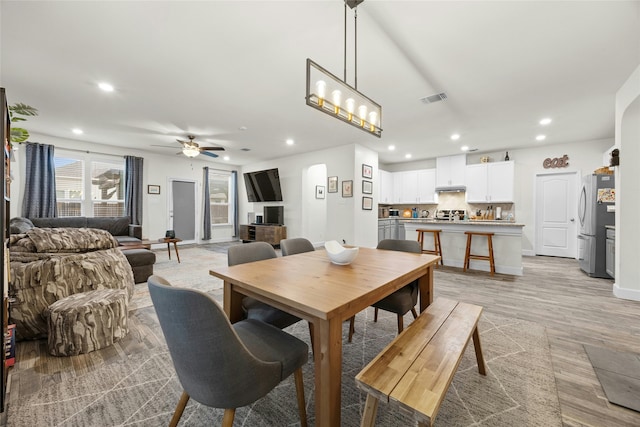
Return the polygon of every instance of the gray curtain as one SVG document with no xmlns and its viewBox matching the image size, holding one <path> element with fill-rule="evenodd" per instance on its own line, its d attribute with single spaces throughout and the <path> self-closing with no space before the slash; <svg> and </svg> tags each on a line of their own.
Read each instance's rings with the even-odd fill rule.
<svg viewBox="0 0 640 427">
<path fill-rule="evenodd" d="M 125 215 L 131 217 L 131 223 L 135 225 L 142 225 L 142 208 L 143 186 L 143 158 L 132 156 L 125 156 Z"/>
<path fill-rule="evenodd" d="M 234 208 L 233 213 L 234 217 L 233 218 L 233 224 L 234 232 L 233 237 L 237 237 L 239 234 L 239 223 L 238 218 L 239 220 L 238 185 L 238 172 L 234 170 L 232 173 L 233 198 L 233 204 Z"/>
<path fill-rule="evenodd" d="M 209 177 L 209 167 L 203 167 L 203 235 L 202 240 L 211 240 L 211 217 L 210 200 Z"/>
<path fill-rule="evenodd" d="M 55 177 L 54 146 L 45 144 L 33 143 L 26 143 L 26 176 L 24 190 L 24 195 L 22 209 L 22 216 L 27 218 L 44 217 L 57 217 L 57 207 Z"/>
</svg>

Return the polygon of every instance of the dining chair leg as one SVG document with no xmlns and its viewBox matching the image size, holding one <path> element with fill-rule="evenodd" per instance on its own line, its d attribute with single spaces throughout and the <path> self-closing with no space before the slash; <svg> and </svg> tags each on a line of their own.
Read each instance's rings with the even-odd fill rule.
<svg viewBox="0 0 640 427">
<path fill-rule="evenodd" d="M 169 427 L 176 427 L 182 415 L 185 408 L 190 397 L 184 390 L 177 405 L 172 418 L 169 424 Z"/>
<path fill-rule="evenodd" d="M 376 308 L 378 307 L 374 308 L 374 322 L 377 322 L 378 318 L 378 308 Z"/>
<path fill-rule="evenodd" d="M 297 397 L 301 427 L 307 427 L 307 419 L 305 401 L 304 392 L 303 377 L 302 370 L 303 369 L 299 368 L 294 371 L 294 375 Z"/>
<path fill-rule="evenodd" d="M 232 427 L 235 415 L 235 408 L 231 408 L 229 409 L 225 409 L 222 422 L 222 427 Z"/>
<path fill-rule="evenodd" d="M 412 307 L 411 312 L 413 316 L 414 320 L 417 319 L 418 316 L 416 311 L 414 307 L 413 309 Z"/>
<path fill-rule="evenodd" d="M 403 316 L 399 314 L 397 315 L 398 333 L 399 335 L 403 330 Z"/>
<path fill-rule="evenodd" d="M 312 322 L 308 322 L 310 338 L 312 353 L 312 355 L 315 355 L 314 348 L 314 333 L 313 324 Z"/>
<path fill-rule="evenodd" d="M 351 343 L 352 341 L 352 337 L 355 331 L 355 325 L 354 327 L 355 321 L 355 316 L 352 316 L 350 319 L 349 331 L 348 342 Z"/>
</svg>

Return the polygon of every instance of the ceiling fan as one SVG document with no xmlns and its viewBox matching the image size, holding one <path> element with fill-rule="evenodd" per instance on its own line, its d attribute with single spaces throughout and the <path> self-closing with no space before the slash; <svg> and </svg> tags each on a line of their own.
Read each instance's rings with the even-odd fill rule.
<svg viewBox="0 0 640 427">
<path fill-rule="evenodd" d="M 224 147 L 202 147 L 197 143 L 195 141 L 196 136 L 192 135 L 187 135 L 189 141 L 178 139 L 175 140 L 182 145 L 182 151 L 175 154 L 183 154 L 188 157 L 192 158 L 202 154 L 210 157 L 217 158 L 218 155 L 209 151 L 225 151 Z M 171 148 L 166 146 L 161 146 L 165 148 Z"/>
</svg>

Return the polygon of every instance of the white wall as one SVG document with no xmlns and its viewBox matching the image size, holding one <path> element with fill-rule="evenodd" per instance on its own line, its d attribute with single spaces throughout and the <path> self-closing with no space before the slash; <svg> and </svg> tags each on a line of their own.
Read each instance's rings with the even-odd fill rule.
<svg viewBox="0 0 640 427">
<path fill-rule="evenodd" d="M 32 133 L 30 140 L 37 142 L 54 145 L 56 155 L 83 159 L 87 161 L 94 160 L 109 160 L 126 155 L 132 155 L 144 158 L 143 175 L 143 215 L 142 228 L 144 237 L 153 240 L 164 236 L 168 226 L 168 191 L 169 178 L 176 178 L 196 182 L 196 194 L 197 200 L 201 200 L 202 194 L 202 168 L 208 165 L 211 169 L 228 170 L 233 170 L 233 166 L 207 160 L 201 156 L 190 160 L 184 156 L 168 155 L 163 155 L 142 151 L 65 139 Z M 11 217 L 20 216 L 22 205 L 22 195 L 25 164 L 24 154 L 26 149 L 18 144 L 15 154 L 16 160 L 12 165 L 12 172 L 14 179 L 11 185 Z M 232 240 L 233 229 L 229 226 L 214 226 L 211 242 Z M 200 202 L 196 211 L 196 229 L 199 239 L 202 235 L 201 225 L 202 221 L 202 203 Z M 149 195 L 146 191 L 148 184 L 161 186 L 161 191 L 159 195 Z M 64 149 L 85 150 L 83 153 Z"/>
<path fill-rule="evenodd" d="M 621 298 L 640 301 L 640 270 L 637 265 L 640 248 L 640 227 L 638 227 L 638 213 L 640 209 L 640 169 L 637 164 L 640 157 L 640 65 L 631 75 L 617 93 L 616 98 L 615 125 L 616 145 L 620 150 L 620 165 L 616 169 L 616 216 L 615 269 L 616 275 L 613 290 L 614 295 Z"/>
<path fill-rule="evenodd" d="M 327 168 L 326 164 L 318 164 L 302 170 L 302 186 L 301 203 L 302 235 L 306 236 L 314 245 L 318 245 L 325 241 L 326 237 L 327 217 L 327 207 L 328 195 L 326 192 L 327 188 Z M 324 186 L 324 198 L 316 198 L 316 191 L 318 186 Z M 300 237 L 291 235 L 290 237 Z"/>
<path fill-rule="evenodd" d="M 362 179 L 361 174 L 362 162 L 374 167 L 374 179 L 377 179 L 377 153 L 355 144 L 275 159 L 244 166 L 242 172 L 247 172 L 277 167 L 279 171 L 284 202 L 273 203 L 284 205 L 285 223 L 288 237 L 305 237 L 317 244 L 321 243 L 310 229 L 313 225 L 306 225 L 307 211 L 305 207 L 304 200 L 315 196 L 315 184 L 302 186 L 307 180 L 304 175 L 313 165 L 326 164 L 326 176 L 334 176 L 338 177 L 338 193 L 326 193 L 324 203 L 326 210 L 325 240 L 336 240 L 340 242 L 344 240 L 347 244 L 374 247 L 377 242 L 377 201 L 374 194 L 374 209 L 370 211 L 361 210 L 362 196 Z M 245 222 L 249 212 L 260 212 L 266 203 L 247 203 L 246 190 L 240 184 L 240 213 L 241 223 Z M 353 180 L 353 197 L 342 198 L 342 182 L 346 180 Z M 324 181 L 318 184 L 327 187 L 326 177 Z"/>
</svg>

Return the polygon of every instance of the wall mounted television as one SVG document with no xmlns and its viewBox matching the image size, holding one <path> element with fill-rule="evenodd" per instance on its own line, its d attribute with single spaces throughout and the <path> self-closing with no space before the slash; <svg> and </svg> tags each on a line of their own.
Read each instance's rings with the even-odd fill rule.
<svg viewBox="0 0 640 427">
<path fill-rule="evenodd" d="M 283 201 L 279 177 L 279 173 L 277 168 L 271 169 L 244 173 L 244 180 L 249 202 L 260 202 Z"/>
</svg>

